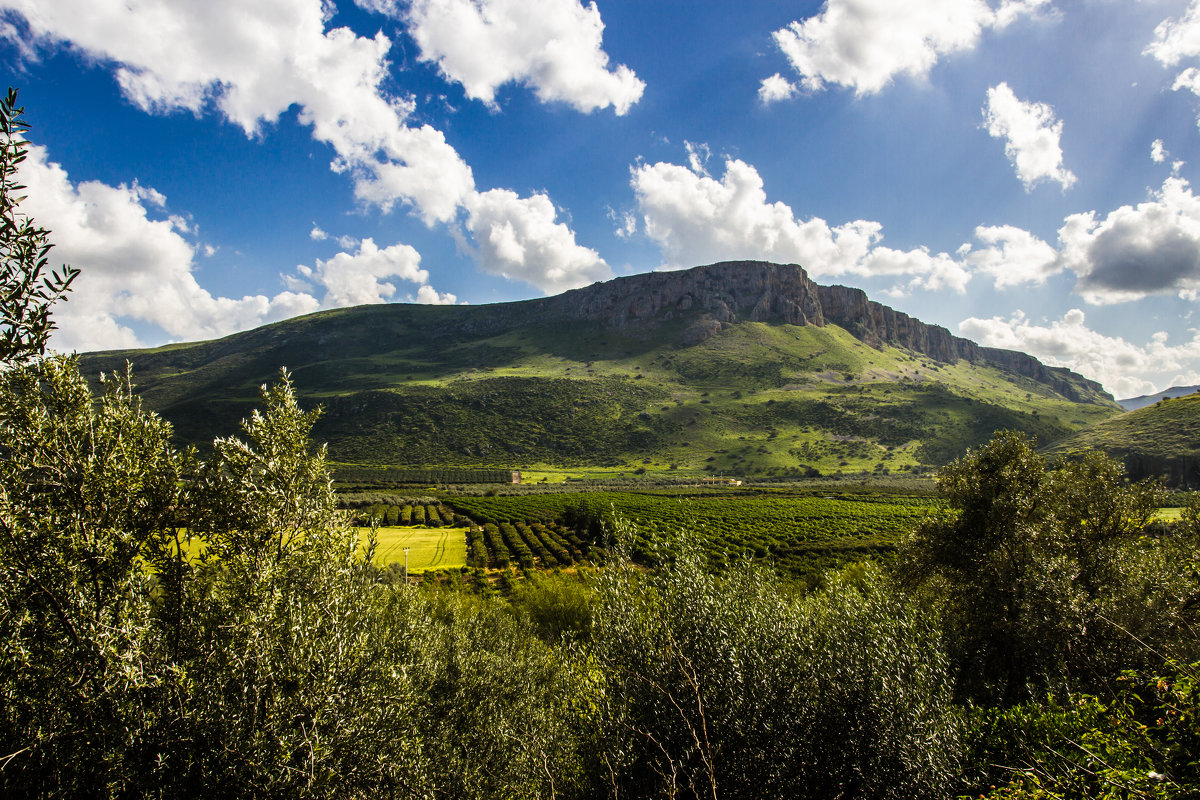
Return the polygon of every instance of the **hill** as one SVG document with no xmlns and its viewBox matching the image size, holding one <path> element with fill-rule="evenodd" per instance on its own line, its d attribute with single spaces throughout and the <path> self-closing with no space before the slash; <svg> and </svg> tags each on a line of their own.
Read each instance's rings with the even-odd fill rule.
<svg viewBox="0 0 1200 800">
<path fill-rule="evenodd" d="M 1200 386 L 1187 386 L 1183 387 L 1173 387 L 1153 395 L 1146 395 L 1117 401 L 1126 411 L 1132 411 L 1152 405 L 1164 399 L 1183 397 L 1200 391 Z"/>
<path fill-rule="evenodd" d="M 1002 428 L 1016 428 L 1053 440 L 1121 411 L 1098 385 L 1064 369 L 1051 368 L 1022 353 L 985 348 L 872 301 L 857 288 L 817 286 L 797 265 L 729 262 L 686 270 L 628 276 L 548 298 L 478 306 L 381 305 L 324 311 L 216 340 L 144 350 L 85 354 L 80 365 L 90 376 L 133 362 L 141 395 L 175 425 L 179 437 L 198 444 L 231 431 L 257 400 L 257 388 L 287 365 L 303 398 L 326 406 L 315 434 L 328 442 L 333 460 L 356 464 L 553 465 L 768 476 L 812 472 L 912 472 L 943 463 Z"/>
<path fill-rule="evenodd" d="M 1094 450 L 1101 450 L 1124 463 L 1128 473 L 1134 480 L 1161 476 L 1171 487 L 1200 489 L 1200 394 L 1193 393 L 1183 397 L 1163 399 L 1156 403 L 1100 422 L 1055 443 L 1044 451 L 1050 457 L 1070 457 Z"/>
</svg>

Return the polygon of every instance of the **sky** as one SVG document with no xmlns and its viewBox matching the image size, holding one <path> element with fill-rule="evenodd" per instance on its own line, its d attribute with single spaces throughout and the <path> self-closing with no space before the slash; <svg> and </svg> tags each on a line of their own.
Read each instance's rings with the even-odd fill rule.
<svg viewBox="0 0 1200 800">
<path fill-rule="evenodd" d="M 1200 176 L 1200 0 L 827 0 L 823 2 L 658 0 L 0 0 L 0 64 L 33 126 L 22 210 L 51 231 L 54 261 L 82 269 L 68 302 L 56 307 L 55 348 L 82 352 L 212 338 L 319 309 L 380 302 L 488 303 L 542 296 L 625 275 L 740 258 L 799 264 L 819 283 L 862 287 L 872 299 L 986 345 L 1021 350 L 1099 381 L 1119 399 L 1200 382 L 1200 196 L 1191 182 Z"/>
</svg>

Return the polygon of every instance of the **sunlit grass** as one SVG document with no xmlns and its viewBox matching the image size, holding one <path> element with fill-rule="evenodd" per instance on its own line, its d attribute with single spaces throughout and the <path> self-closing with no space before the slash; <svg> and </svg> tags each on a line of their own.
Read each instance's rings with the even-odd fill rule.
<svg viewBox="0 0 1200 800">
<path fill-rule="evenodd" d="M 405 561 L 404 549 L 408 548 L 408 570 L 410 574 L 418 574 L 430 570 L 458 569 L 466 564 L 466 529 L 445 527 L 440 528 L 382 527 L 377 529 L 377 545 L 373 561 L 381 567 L 393 563 L 404 565 Z M 370 528 L 359 528 L 361 542 L 366 545 Z"/>
</svg>

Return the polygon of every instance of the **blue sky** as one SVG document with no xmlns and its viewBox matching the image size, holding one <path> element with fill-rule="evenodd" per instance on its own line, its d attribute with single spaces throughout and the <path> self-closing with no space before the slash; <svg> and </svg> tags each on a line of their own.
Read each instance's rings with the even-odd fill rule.
<svg viewBox="0 0 1200 800">
<path fill-rule="evenodd" d="M 1200 287 L 1200 200 L 1191 184 L 1200 152 L 1200 0 L 840 0 L 754 3 L 540 0 L 0 0 L 0 59 L 34 126 L 24 209 L 54 233 L 55 257 L 84 270 L 70 301 L 58 308 L 57 348 L 81 351 L 210 338 L 308 311 L 369 302 L 494 302 L 541 296 L 621 275 L 742 258 L 801 263 L 818 282 L 861 286 L 872 298 L 986 344 L 1020 349 L 1098 380 L 1120 398 L 1200 381 L 1200 325 L 1193 314 Z"/>
</svg>

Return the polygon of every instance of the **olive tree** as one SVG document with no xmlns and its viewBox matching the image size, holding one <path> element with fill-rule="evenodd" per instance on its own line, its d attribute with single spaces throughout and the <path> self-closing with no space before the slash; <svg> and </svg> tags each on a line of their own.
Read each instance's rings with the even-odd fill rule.
<svg viewBox="0 0 1200 800">
<path fill-rule="evenodd" d="M 1185 643 L 1172 637 L 1193 605 L 1194 584 L 1179 550 L 1191 546 L 1177 536 L 1155 538 L 1145 534 L 1163 494 L 1152 485 L 1127 482 L 1121 466 L 1099 453 L 1049 469 L 1028 438 L 1019 433 L 1005 432 L 942 469 L 938 484 L 950 508 L 946 513 L 926 521 L 904 546 L 899 564 L 910 584 L 922 586 L 942 614 L 962 695 L 989 702 L 1016 702 L 1049 688 L 1098 685 L 1160 646 Z"/>
<path fill-rule="evenodd" d="M 614 792 L 633 796 L 851 798 L 910 798 L 939 796 L 957 773 L 960 743 L 950 704 L 948 667 L 932 623 L 896 593 L 876 567 L 866 567 L 831 578 L 826 589 L 800 599 L 768 570 L 746 561 L 714 574 L 690 534 L 655 554 L 658 567 L 648 574 L 628 559 L 633 533 L 625 533 L 625 543 L 598 580 L 590 648 L 606 677 L 604 688 L 605 776 Z"/>
<path fill-rule="evenodd" d="M 29 144 L 24 137 L 30 127 L 23 117 L 24 108 L 17 106 L 17 91 L 11 88 L 0 100 L 0 363 L 25 361 L 45 353 L 49 336 L 55 327 L 49 310 L 58 299 L 63 299 L 79 271 L 66 265 L 47 273 L 50 252 L 49 232 L 17 209 L 25 187 L 18 182 L 18 167 L 27 157 Z"/>
</svg>

